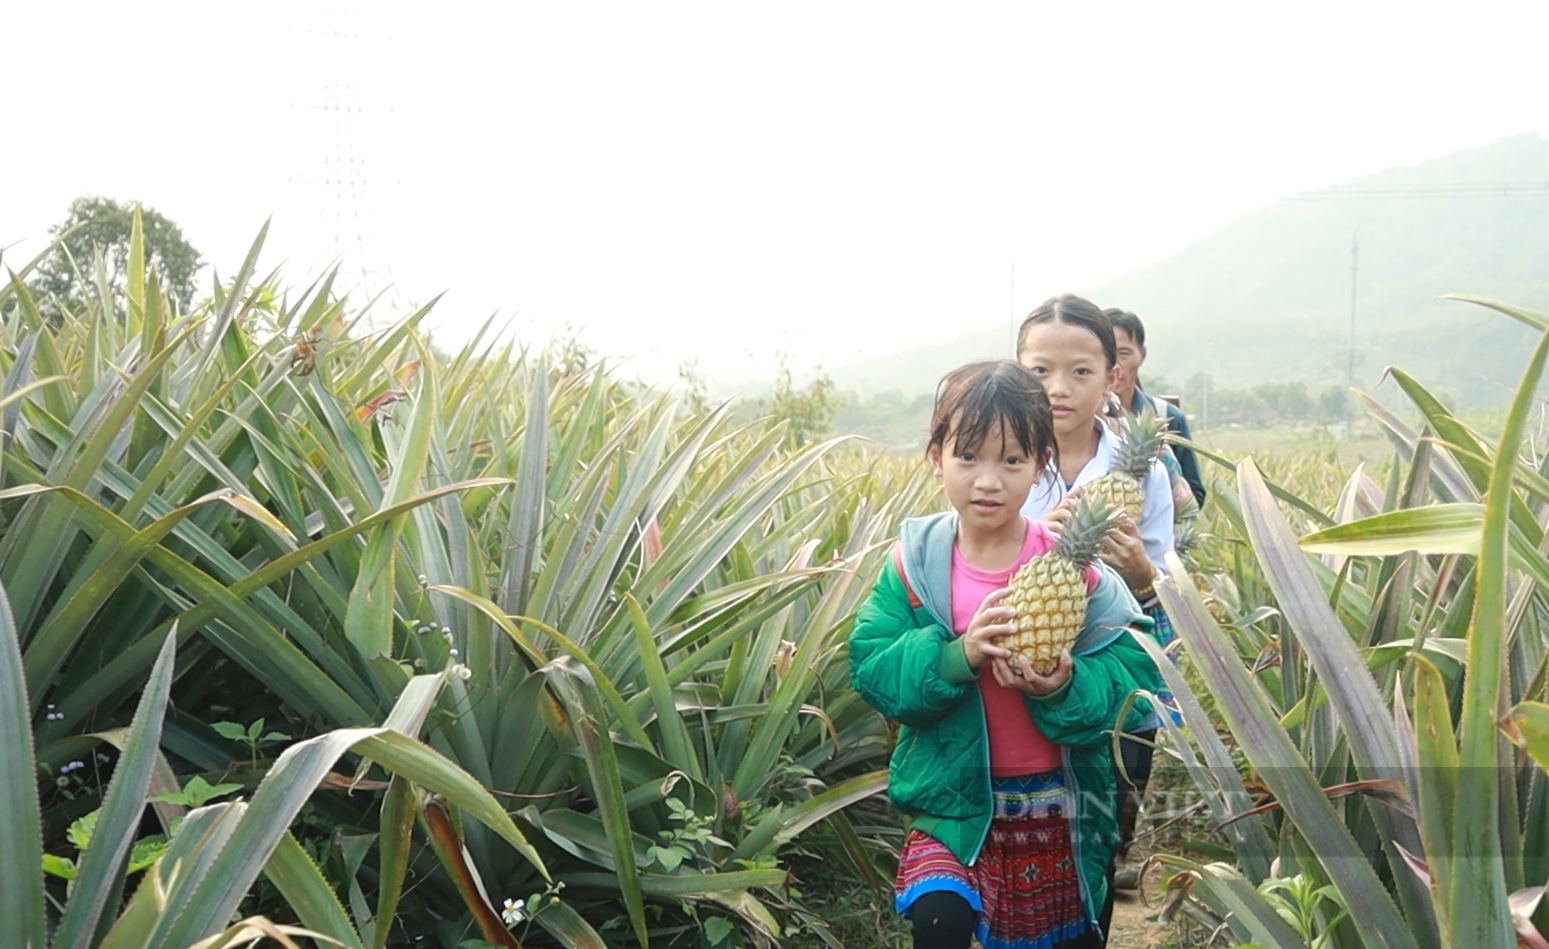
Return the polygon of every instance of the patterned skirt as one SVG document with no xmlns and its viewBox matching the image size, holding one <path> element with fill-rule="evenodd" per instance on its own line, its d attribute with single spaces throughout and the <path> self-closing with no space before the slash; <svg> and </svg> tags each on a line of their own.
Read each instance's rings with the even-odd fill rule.
<svg viewBox="0 0 1549 949">
<path fill-rule="evenodd" d="M 1065 814 L 1066 796 L 1059 770 L 1029 776 L 992 779 L 995 814 L 986 843 L 973 866 L 964 867 L 942 843 L 919 831 L 911 831 L 906 840 L 895 885 L 896 910 L 906 917 L 913 902 L 926 893 L 944 891 L 959 893 L 978 913 L 976 936 L 985 949 L 1049 949 L 1085 933 L 1089 927 Z"/>
</svg>

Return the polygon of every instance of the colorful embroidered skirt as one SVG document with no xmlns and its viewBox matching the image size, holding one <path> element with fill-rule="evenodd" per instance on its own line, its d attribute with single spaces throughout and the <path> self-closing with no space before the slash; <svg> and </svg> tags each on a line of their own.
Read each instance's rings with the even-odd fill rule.
<svg viewBox="0 0 1549 949">
<path fill-rule="evenodd" d="M 979 914 L 975 935 L 986 949 L 1051 949 L 1063 940 L 1076 938 L 1088 930 L 1088 924 L 1065 815 L 1066 795 L 1058 770 L 1036 775 L 992 780 L 995 814 L 987 840 L 974 866 L 964 867 L 942 843 L 919 831 L 912 831 L 906 840 L 895 885 L 896 910 L 906 916 L 915 900 L 926 893 L 944 891 L 959 893 Z"/>
</svg>

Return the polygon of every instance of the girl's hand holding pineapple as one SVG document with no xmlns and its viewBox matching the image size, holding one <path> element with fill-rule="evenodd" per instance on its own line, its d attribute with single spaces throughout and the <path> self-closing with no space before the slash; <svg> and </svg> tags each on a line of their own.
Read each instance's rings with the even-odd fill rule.
<svg viewBox="0 0 1549 949">
<path fill-rule="evenodd" d="M 1156 576 L 1156 569 L 1147 557 L 1138 524 L 1127 512 L 1113 520 L 1113 528 L 1098 548 L 1101 560 L 1116 571 L 1133 593 L 1150 592 Z M 1045 523 L 1053 534 L 1059 535 L 1065 530 L 1081 500 L 1086 495 L 1086 487 L 1082 486 L 1069 491 L 1045 517 Z"/>
<path fill-rule="evenodd" d="M 1057 666 L 1046 676 L 1037 673 L 1027 655 L 1020 654 L 1011 659 L 994 659 L 990 669 L 999 685 L 1033 696 L 1047 696 L 1061 689 L 1073 674 L 1074 666 L 1070 651 L 1066 649 L 1060 653 Z"/>
<path fill-rule="evenodd" d="M 997 644 L 996 640 L 1015 633 L 1015 610 L 1009 606 L 1004 606 L 1000 603 L 1010 591 L 1010 587 L 1003 587 L 988 594 L 979 606 L 962 638 L 965 657 L 971 669 L 977 672 L 987 663 L 997 660 L 1003 661 L 1013 655 L 1010 650 Z"/>
<path fill-rule="evenodd" d="M 1046 676 L 1037 674 L 1027 655 L 1016 655 L 1009 649 L 996 644 L 996 640 L 1016 634 L 1015 609 L 1000 604 L 1011 591 L 1009 586 L 992 591 L 985 597 L 962 637 L 965 657 L 973 670 L 978 671 L 988 664 L 995 679 L 1000 685 L 1034 696 L 1048 695 L 1060 689 L 1072 673 L 1073 663 L 1067 650 L 1061 654 L 1058 665 Z"/>
<path fill-rule="evenodd" d="M 1147 557 L 1138 525 L 1127 515 L 1122 515 L 1114 521 L 1115 528 L 1104 540 L 1100 549 L 1100 558 L 1117 572 L 1133 593 L 1139 593 L 1152 587 L 1156 574 L 1155 568 Z"/>
</svg>

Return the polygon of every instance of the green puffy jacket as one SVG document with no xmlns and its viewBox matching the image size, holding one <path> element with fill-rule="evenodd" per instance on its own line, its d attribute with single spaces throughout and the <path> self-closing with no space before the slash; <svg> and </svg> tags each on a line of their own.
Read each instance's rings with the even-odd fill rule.
<svg viewBox="0 0 1549 949">
<path fill-rule="evenodd" d="M 851 683 L 876 710 L 902 725 L 890 764 L 889 796 L 895 806 L 913 818 L 913 827 L 941 841 L 965 866 L 975 862 L 990 830 L 992 806 L 988 737 L 977 675 L 968 665 L 961 640 L 950 629 L 950 560 L 956 529 L 955 514 L 908 520 L 901 534 L 901 559 L 909 582 L 907 589 L 891 559 L 857 617 L 849 646 Z M 1073 648 L 1074 672 L 1064 687 L 1051 695 L 1027 699 L 1027 710 L 1043 735 L 1062 747 L 1072 838 L 1088 914 L 1094 928 L 1107 894 L 1106 867 L 1119 841 L 1110 734 L 1126 697 L 1137 689 L 1160 690 L 1161 678 L 1148 654 L 1129 634 L 1128 627 L 1149 628 L 1149 623 L 1120 579 L 1104 566 L 1102 580 L 1089 598 L 1085 624 Z M 1137 699 L 1123 727 L 1137 728 L 1150 712 L 1147 702 Z M 911 590 L 921 603 L 911 606 Z"/>
</svg>

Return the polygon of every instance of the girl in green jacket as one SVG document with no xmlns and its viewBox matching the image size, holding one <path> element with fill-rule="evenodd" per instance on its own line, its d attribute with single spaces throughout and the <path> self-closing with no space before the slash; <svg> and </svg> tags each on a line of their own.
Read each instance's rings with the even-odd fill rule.
<svg viewBox="0 0 1549 949">
<path fill-rule="evenodd" d="M 967 947 L 975 935 L 987 949 L 1042 949 L 1102 946 L 1108 896 L 1104 870 L 1117 842 L 1110 742 L 1124 700 L 1136 689 L 1156 690 L 1161 683 L 1154 665 L 1127 630 L 1148 622 L 1121 580 L 1101 564 L 1087 569 L 1088 600 L 1083 631 L 1046 677 L 994 641 L 1013 632 L 1011 607 L 1002 605 L 1011 576 L 1025 561 L 1054 547 L 1055 535 L 1020 512 L 1055 446 L 1049 401 L 1031 373 L 1014 361 L 972 363 L 948 374 L 939 385 L 926 454 L 953 510 L 904 522 L 898 548 L 859 613 L 850 641 L 851 682 L 869 703 L 902 726 L 890 765 L 890 799 L 912 819 L 896 878 L 896 908 L 911 919 L 917 948 Z M 1138 700 L 1125 726 L 1138 723 L 1150 709 Z"/>
</svg>

